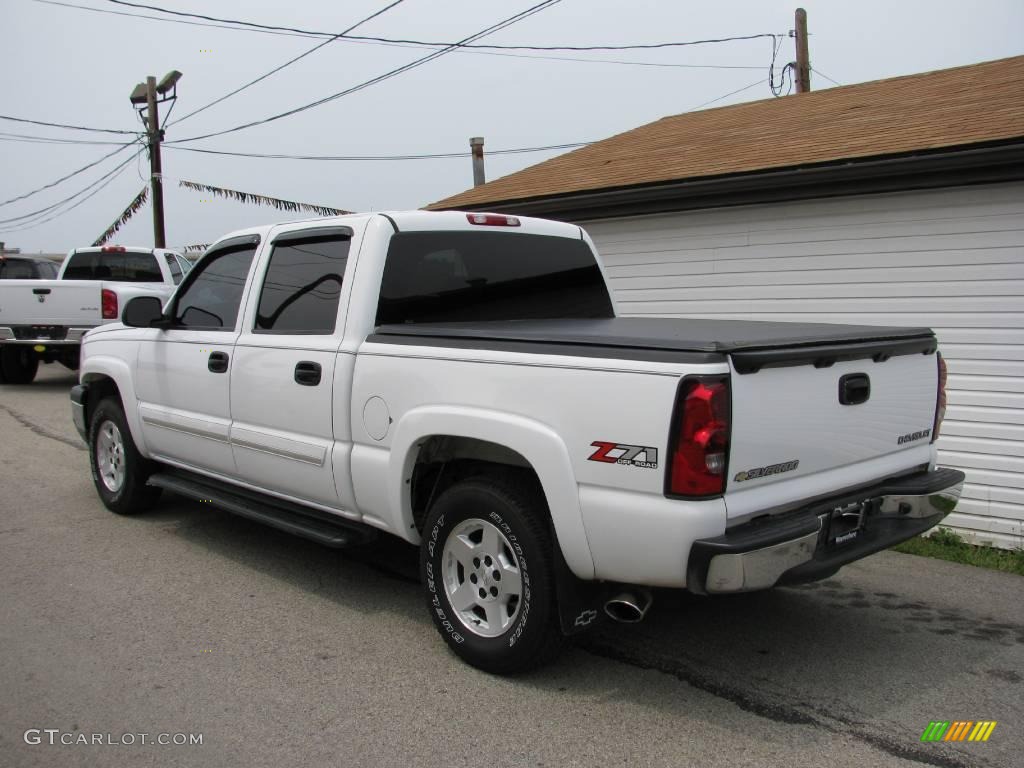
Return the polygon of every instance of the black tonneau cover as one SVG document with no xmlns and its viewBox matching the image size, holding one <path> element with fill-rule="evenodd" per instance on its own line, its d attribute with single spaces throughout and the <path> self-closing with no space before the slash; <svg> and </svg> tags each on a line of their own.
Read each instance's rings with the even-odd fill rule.
<svg viewBox="0 0 1024 768">
<path fill-rule="evenodd" d="M 933 332 L 927 328 L 911 328 L 808 323 L 672 318 L 610 318 L 501 321 L 473 323 L 434 323 L 379 326 L 369 340 L 374 342 L 476 349 L 516 349 L 527 352 L 636 359 L 707 361 L 721 360 L 729 354 L 740 373 L 754 372 L 762 367 L 806 363 L 826 365 L 839 359 L 870 357 L 881 361 L 893 355 L 934 352 L 936 345 Z"/>
</svg>

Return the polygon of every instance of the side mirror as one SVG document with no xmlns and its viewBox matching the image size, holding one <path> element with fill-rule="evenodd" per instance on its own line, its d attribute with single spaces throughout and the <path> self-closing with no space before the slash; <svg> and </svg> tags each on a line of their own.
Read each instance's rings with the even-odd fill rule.
<svg viewBox="0 0 1024 768">
<path fill-rule="evenodd" d="M 164 317 L 160 299 L 154 296 L 139 296 L 130 300 L 125 307 L 122 314 L 122 323 L 127 326 L 140 328 L 161 327 L 167 327 Z"/>
</svg>

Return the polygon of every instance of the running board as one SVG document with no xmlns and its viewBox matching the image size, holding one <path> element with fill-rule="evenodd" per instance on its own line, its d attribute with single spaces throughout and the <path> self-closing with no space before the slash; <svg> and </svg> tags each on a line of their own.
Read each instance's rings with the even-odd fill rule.
<svg viewBox="0 0 1024 768">
<path fill-rule="evenodd" d="M 192 499 L 211 503 L 232 513 L 319 543 L 329 547 L 338 548 L 368 543 L 377 537 L 377 529 L 258 492 L 219 483 L 203 476 L 181 470 L 167 470 L 150 475 L 147 485 L 166 489 Z"/>
</svg>

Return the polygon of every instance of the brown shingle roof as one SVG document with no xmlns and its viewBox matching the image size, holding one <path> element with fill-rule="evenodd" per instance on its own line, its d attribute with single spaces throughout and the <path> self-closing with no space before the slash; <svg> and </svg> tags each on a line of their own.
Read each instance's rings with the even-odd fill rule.
<svg viewBox="0 0 1024 768">
<path fill-rule="evenodd" d="M 980 64 L 675 115 L 595 143 L 429 205 L 428 208 L 477 208 L 493 203 L 767 170 L 976 144 L 1024 137 L 1024 55 Z"/>
</svg>

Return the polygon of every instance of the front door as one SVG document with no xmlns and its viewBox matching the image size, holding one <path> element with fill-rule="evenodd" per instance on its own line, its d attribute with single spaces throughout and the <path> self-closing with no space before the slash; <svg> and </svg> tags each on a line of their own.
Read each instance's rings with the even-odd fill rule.
<svg viewBox="0 0 1024 768">
<path fill-rule="evenodd" d="M 349 394 L 345 385 L 335 394 L 336 367 L 343 331 L 342 295 L 353 230 L 336 226 L 293 230 L 272 237 L 269 259 L 261 259 L 263 274 L 257 279 L 235 347 L 231 378 L 231 439 L 239 476 L 254 485 L 334 509 L 341 508 L 333 470 L 335 439 L 332 416 L 336 398 L 347 409 Z M 351 372 L 346 368 L 340 382 L 350 381 Z"/>
<path fill-rule="evenodd" d="M 154 457 L 231 476 L 237 474 L 230 442 L 230 373 L 238 330 L 238 316 L 246 282 L 258 244 L 257 236 L 246 236 L 221 243 L 208 253 L 187 277 L 168 308 L 174 323 L 167 330 L 153 330 L 151 339 L 140 344 L 136 376 L 139 413 L 147 446 Z"/>
</svg>

